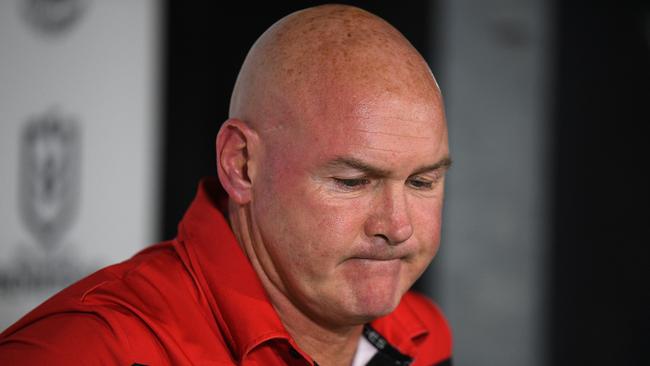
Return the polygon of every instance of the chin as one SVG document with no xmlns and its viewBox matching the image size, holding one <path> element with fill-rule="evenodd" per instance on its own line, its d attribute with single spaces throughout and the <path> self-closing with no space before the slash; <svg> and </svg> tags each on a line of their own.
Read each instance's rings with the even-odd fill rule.
<svg viewBox="0 0 650 366">
<path fill-rule="evenodd" d="M 372 320 L 386 315 L 392 312 L 398 305 L 404 293 L 395 287 L 387 286 L 383 286 L 380 284 L 356 292 L 348 305 L 352 311 L 360 321 L 362 323 L 366 323 Z"/>
<path fill-rule="evenodd" d="M 365 308 L 357 308 L 350 311 L 348 324 L 359 325 L 365 324 L 389 314 L 397 307 L 398 302 L 394 304 L 374 304 Z"/>
<path fill-rule="evenodd" d="M 347 264 L 345 280 L 339 283 L 333 295 L 338 297 L 338 302 L 341 307 L 356 324 L 366 323 L 372 320 L 389 314 L 397 307 L 402 297 L 413 281 L 409 281 L 407 269 L 401 261 L 380 262 L 360 261 L 351 261 Z"/>
</svg>

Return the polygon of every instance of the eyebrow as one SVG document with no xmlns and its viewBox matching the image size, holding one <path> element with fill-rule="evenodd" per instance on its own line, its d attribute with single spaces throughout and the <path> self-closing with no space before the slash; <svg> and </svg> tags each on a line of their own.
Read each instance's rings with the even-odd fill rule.
<svg viewBox="0 0 650 366">
<path fill-rule="evenodd" d="M 362 172 L 368 176 L 379 178 L 390 176 L 390 171 L 377 167 L 371 165 L 358 159 L 346 157 L 338 157 L 326 164 L 331 168 L 346 167 L 355 169 Z M 451 166 L 452 162 L 449 156 L 446 156 L 433 164 L 420 167 L 410 174 L 415 175 L 437 170 L 447 170 Z"/>
</svg>

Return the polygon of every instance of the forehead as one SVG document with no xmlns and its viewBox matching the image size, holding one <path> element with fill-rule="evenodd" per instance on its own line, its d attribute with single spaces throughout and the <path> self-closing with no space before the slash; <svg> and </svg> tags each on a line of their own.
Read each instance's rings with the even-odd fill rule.
<svg viewBox="0 0 650 366">
<path fill-rule="evenodd" d="M 344 156 L 360 159 L 372 164 L 394 170 L 395 166 L 406 167 L 413 165 L 431 164 L 448 154 L 446 123 L 441 103 L 417 101 L 388 94 L 372 97 L 358 98 L 347 96 L 340 98 L 325 98 L 317 111 L 311 111 L 310 116 L 292 129 L 290 155 L 299 160 L 298 164 L 309 164 L 313 165 L 326 164 L 329 159 Z"/>
</svg>

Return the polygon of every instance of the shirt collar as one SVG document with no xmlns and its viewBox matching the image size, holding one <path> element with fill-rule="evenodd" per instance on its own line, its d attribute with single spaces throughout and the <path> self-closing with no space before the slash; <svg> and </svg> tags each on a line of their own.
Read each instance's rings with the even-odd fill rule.
<svg viewBox="0 0 650 366">
<path fill-rule="evenodd" d="M 195 198 L 179 226 L 178 242 L 185 247 L 191 264 L 219 327 L 233 353 L 240 360 L 252 349 L 271 339 L 283 338 L 293 343 L 289 335 L 271 304 L 261 283 L 248 259 L 238 243 L 226 219 L 218 207 L 227 205 L 227 196 L 216 179 L 210 178 L 201 181 Z"/>
<path fill-rule="evenodd" d="M 370 326 L 384 337 L 390 345 L 396 348 L 403 354 L 414 356 L 416 352 L 417 346 L 423 339 L 429 335 L 429 331 L 425 323 L 421 319 L 421 317 L 418 313 L 408 302 L 403 299 L 396 309 L 388 315 L 376 319 L 370 323 Z"/>
</svg>

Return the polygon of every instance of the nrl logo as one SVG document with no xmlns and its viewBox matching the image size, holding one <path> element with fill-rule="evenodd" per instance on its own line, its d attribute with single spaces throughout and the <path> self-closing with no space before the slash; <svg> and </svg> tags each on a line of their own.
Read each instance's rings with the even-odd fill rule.
<svg viewBox="0 0 650 366">
<path fill-rule="evenodd" d="M 21 140 L 20 204 L 22 217 L 26 227 L 44 249 L 50 251 L 57 247 L 66 232 L 74 221 L 79 202 L 80 190 L 80 136 L 78 124 L 73 120 L 64 117 L 59 113 L 52 111 L 29 121 L 24 128 Z"/>
</svg>

